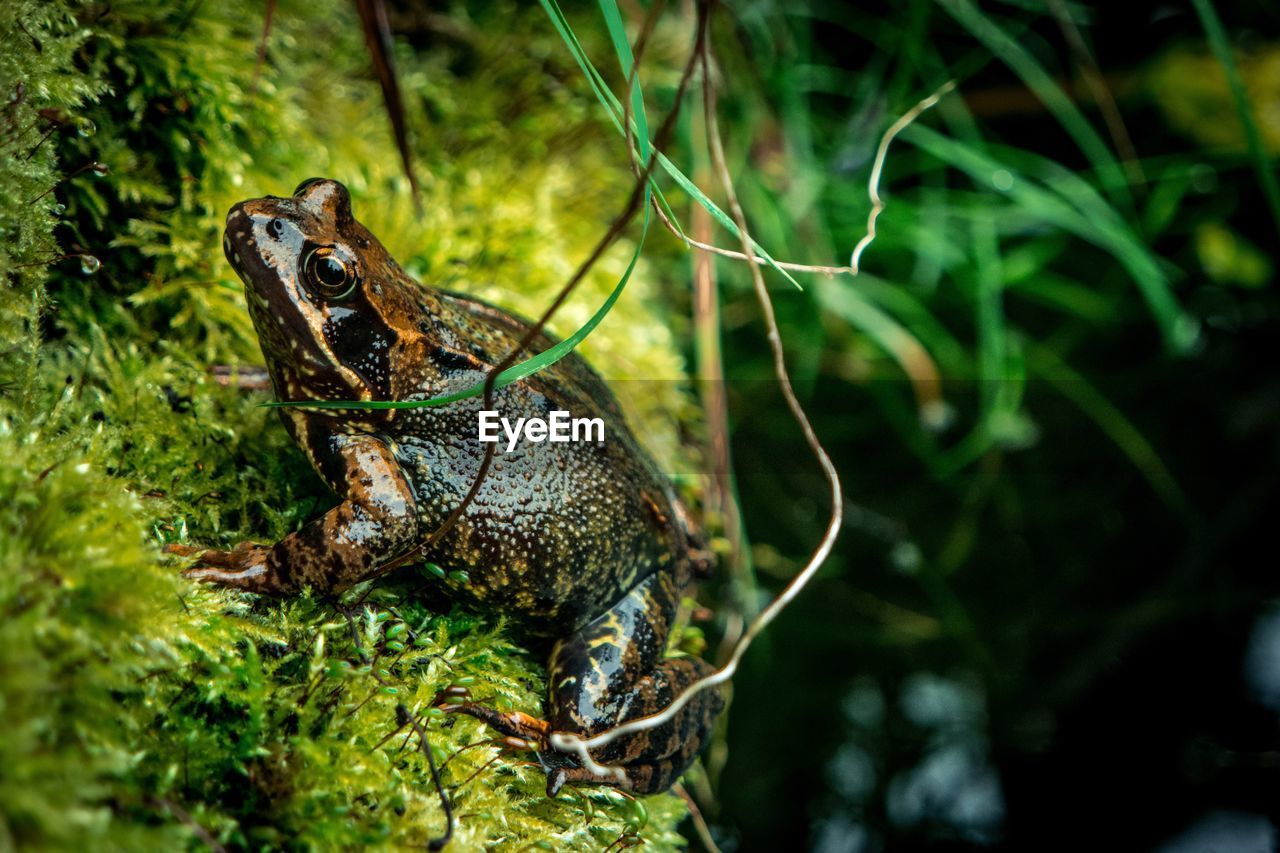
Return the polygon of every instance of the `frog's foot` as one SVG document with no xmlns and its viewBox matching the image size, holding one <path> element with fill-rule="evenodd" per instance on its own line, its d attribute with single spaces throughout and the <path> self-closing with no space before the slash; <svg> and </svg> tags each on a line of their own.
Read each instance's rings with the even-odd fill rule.
<svg viewBox="0 0 1280 853">
<path fill-rule="evenodd" d="M 479 720 L 503 736 L 525 742 L 531 750 L 541 752 L 549 749 L 550 724 L 546 721 L 519 711 L 501 711 L 479 702 L 471 701 L 469 692 L 465 688 L 451 687 L 439 692 L 431 704 L 448 713 L 461 713 Z"/>
<path fill-rule="evenodd" d="M 566 784 L 578 785 L 582 784 L 620 786 L 620 780 L 614 774 L 606 775 L 597 774 L 585 767 L 579 766 L 576 759 L 565 753 L 553 752 L 539 755 L 547 775 L 547 796 L 553 799 Z"/>
<path fill-rule="evenodd" d="M 525 750 L 535 752 L 542 767 L 547 775 L 547 795 L 554 798 L 564 785 L 570 783 L 619 785 L 616 777 L 595 774 L 580 766 L 576 758 L 567 753 L 559 752 L 550 746 L 551 725 L 548 721 L 517 711 L 503 712 L 482 703 L 470 701 L 469 693 L 465 688 L 451 687 L 438 693 L 432 705 L 448 713 L 461 713 L 479 720 L 503 736 L 496 744 L 509 751 Z"/>
<path fill-rule="evenodd" d="M 270 592 L 270 578 L 267 568 L 267 559 L 271 548 L 246 542 L 238 545 L 231 551 L 226 551 L 175 544 L 165 546 L 165 552 L 185 557 L 194 557 L 198 564 L 183 571 L 185 577 L 224 586 L 255 592 Z"/>
<path fill-rule="evenodd" d="M 552 750 L 538 752 L 539 759 L 547 775 L 547 797 L 555 797 L 564 785 L 600 785 L 609 786 L 644 796 L 668 790 L 688 767 L 693 757 L 685 749 L 664 758 L 649 762 L 613 763 L 607 758 L 602 766 L 611 772 L 600 774 L 581 764 L 578 755 Z"/>
<path fill-rule="evenodd" d="M 507 751 L 534 751 L 547 776 L 547 797 L 555 797 L 565 784 L 595 784 L 619 786 L 619 779 L 614 775 L 597 774 L 582 766 L 575 755 L 557 750 L 550 745 L 551 724 L 547 721 L 519 711 L 503 712 L 481 702 L 472 701 L 467 688 L 454 686 L 438 692 L 432 704 L 447 713 L 461 713 L 479 720 L 504 737 L 493 742 Z"/>
</svg>

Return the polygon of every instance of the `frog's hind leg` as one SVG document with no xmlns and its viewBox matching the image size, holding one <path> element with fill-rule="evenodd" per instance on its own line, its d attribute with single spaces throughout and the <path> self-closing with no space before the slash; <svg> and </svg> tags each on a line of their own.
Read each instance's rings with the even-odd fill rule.
<svg viewBox="0 0 1280 853">
<path fill-rule="evenodd" d="M 591 752 L 597 763 L 620 767 L 625 771 L 627 780 L 623 787 L 640 795 L 659 793 L 671 787 L 701 751 L 717 715 L 723 707 L 723 700 L 717 689 L 709 688 L 699 694 L 669 722 L 650 730 L 623 737 Z M 636 688 L 642 692 L 638 702 L 633 701 L 626 716 L 616 722 L 622 722 L 662 711 L 692 682 L 714 671 L 710 665 L 698 658 L 679 658 L 665 661 Z M 554 795 L 565 783 L 585 783 L 618 784 L 615 778 L 597 775 L 567 756 L 557 754 L 544 762 L 549 768 L 548 793 Z"/>
<path fill-rule="evenodd" d="M 661 570 L 634 587 L 626 597 L 588 625 L 554 646 L 549 666 L 550 704 L 549 722 L 552 730 L 590 736 L 627 721 L 663 711 L 691 683 L 713 671 L 710 665 L 696 657 L 664 658 L 664 653 L 680 597 L 673 575 Z M 719 690 L 712 688 L 700 692 L 669 721 L 656 728 L 621 737 L 591 752 L 598 764 L 619 766 L 628 774 L 624 787 L 643 795 L 667 790 L 699 753 L 724 702 Z M 595 776 L 564 754 L 543 756 L 549 770 L 548 791 L 553 794 L 566 782 L 617 782 Z"/>
</svg>

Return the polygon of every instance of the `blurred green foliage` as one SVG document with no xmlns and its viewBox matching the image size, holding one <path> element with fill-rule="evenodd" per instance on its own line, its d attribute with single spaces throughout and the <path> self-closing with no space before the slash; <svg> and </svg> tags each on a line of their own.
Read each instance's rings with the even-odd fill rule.
<svg viewBox="0 0 1280 853">
<path fill-rule="evenodd" d="M 722 73 L 720 102 L 731 166 L 755 237 L 779 260 L 840 264 L 866 229 L 868 176 L 882 131 L 926 94 L 953 78 L 958 89 L 899 136 L 879 187 L 887 204 L 857 279 L 803 276 L 804 295 L 770 277 L 795 380 L 847 487 L 846 534 L 820 575 L 750 658 L 737 681 L 727 750 L 719 758 L 722 840 L 751 850 L 798 844 L 828 851 L 930 848 L 1081 849 L 1104 834 L 1117 848 L 1152 849 L 1204 810 L 1237 809 L 1274 817 L 1274 724 L 1239 687 L 1240 658 L 1254 620 L 1280 596 L 1266 550 L 1249 557 L 1273 518 L 1280 390 L 1269 365 L 1280 308 L 1274 286 L 1275 228 L 1260 171 L 1275 172 L 1275 12 L 1244 3 L 1214 2 L 1230 43 L 1212 45 L 1195 5 L 942 1 L 863 3 L 750 3 L 721 18 L 714 42 Z M 770 589 L 790 578 L 823 531 L 825 488 L 772 384 L 748 275 L 733 262 L 718 262 L 738 484 L 758 574 Z M 1128 134 L 1127 145 L 1086 78 L 1092 63 Z M 677 162 L 705 157 L 699 128 L 691 128 Z M 1222 56 L 1234 57 L 1247 99 L 1236 103 Z M 1266 140 L 1261 158 L 1246 142 L 1250 120 Z M 784 788 L 794 808 L 771 807 Z"/>
</svg>

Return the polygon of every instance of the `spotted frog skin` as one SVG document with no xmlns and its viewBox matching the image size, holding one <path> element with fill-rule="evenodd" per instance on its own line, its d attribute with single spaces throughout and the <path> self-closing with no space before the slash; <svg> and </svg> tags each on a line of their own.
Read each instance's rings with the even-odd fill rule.
<svg viewBox="0 0 1280 853">
<path fill-rule="evenodd" d="M 547 369 L 495 392 L 495 407 L 505 418 L 546 417 L 554 409 L 605 421 L 604 442 L 520 443 L 510 453 L 498 448 L 489 473 L 456 525 L 437 540 L 431 536 L 464 499 L 480 468 L 486 446 L 478 441 L 479 396 L 442 406 L 384 410 L 281 407 L 285 427 L 341 503 L 274 545 L 241 544 L 231 551 L 201 551 L 191 577 L 267 595 L 286 596 L 306 587 L 333 593 L 413 560 L 427 560 L 468 573 L 458 595 L 513 622 L 531 635 L 551 638 L 547 719 L 468 702 L 448 706 L 529 743 L 545 766 L 552 795 L 566 782 L 619 782 L 597 777 L 548 743 L 553 731 L 589 735 L 666 707 L 688 684 L 711 670 L 696 657 L 665 658 L 664 653 L 683 589 L 711 566 L 667 480 L 635 440 L 607 386 L 582 358 L 572 353 Z M 410 279 L 371 232 L 353 218 L 348 191 L 334 180 L 310 179 L 289 198 L 267 197 L 237 204 L 227 217 L 223 250 L 246 287 L 248 305 L 279 400 L 423 400 L 472 387 L 528 332 L 528 322 L 476 299 L 423 286 Z M 707 689 L 664 726 L 617 739 L 591 754 L 598 761 L 625 769 L 622 786 L 642 795 L 666 790 L 695 758 L 724 700 Z M 531 347 L 540 352 L 554 341 L 540 334 Z"/>
</svg>

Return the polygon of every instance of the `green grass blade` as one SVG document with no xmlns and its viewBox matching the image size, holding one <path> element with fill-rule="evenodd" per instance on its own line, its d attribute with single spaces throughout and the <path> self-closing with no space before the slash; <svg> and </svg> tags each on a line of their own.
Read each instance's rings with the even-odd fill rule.
<svg viewBox="0 0 1280 853">
<path fill-rule="evenodd" d="M 1174 295 L 1162 265 L 1138 235 L 1116 214 L 1102 215 L 1097 211 L 1086 214 L 1056 188 L 1042 184 L 1026 174 L 1012 172 L 1009 164 L 995 159 L 984 152 L 922 126 L 914 125 L 904 131 L 901 137 L 941 160 L 969 174 L 979 186 L 990 187 L 993 175 L 999 172 L 1009 173 L 1010 184 L 1004 191 L 1014 203 L 1019 212 L 1056 226 L 1110 252 L 1135 281 L 1159 327 L 1167 347 L 1173 352 L 1186 353 L 1199 335 L 1197 322 L 1182 309 Z M 1074 192 L 1080 188 L 1073 184 L 1069 189 Z"/>
<path fill-rule="evenodd" d="M 540 0 L 541 5 L 551 19 L 552 23 L 590 83 L 597 98 L 604 107 L 615 127 L 621 134 L 626 135 L 622 122 L 624 111 L 620 102 L 607 85 L 592 63 L 555 0 Z M 657 152 L 658 164 L 682 189 L 701 205 L 724 227 L 735 237 L 742 238 L 734 220 L 712 201 L 673 163 L 661 152 Z M 751 244 L 756 254 L 797 288 L 802 289 L 793 276 L 779 265 L 764 248 L 752 239 Z M 670 211 L 652 177 L 650 186 L 658 196 L 666 212 Z M 630 57 L 630 47 L 626 45 L 626 56 Z M 625 31 L 620 38 L 625 43 Z"/>
<path fill-rule="evenodd" d="M 627 268 L 606 300 L 587 322 L 571 335 L 533 357 L 510 367 L 499 374 L 495 383 L 495 389 L 504 387 L 538 372 L 569 354 L 596 328 L 617 302 L 630 278 L 640 257 L 650 224 L 650 210 L 646 208 L 641 235 Z M 379 401 L 333 401 L 321 400 L 299 401 L 275 401 L 261 404 L 269 408 L 292 407 L 335 409 L 369 409 L 374 410 L 407 409 L 439 406 L 483 395 L 485 382 L 481 381 L 463 390 L 423 400 Z"/>
<path fill-rule="evenodd" d="M 852 287 L 829 286 L 815 289 L 818 304 L 826 311 L 857 328 L 893 359 L 911 381 L 923 415 L 928 415 L 927 407 L 941 402 L 941 374 L 932 356 L 924 347 L 920 340 L 891 316 Z"/>
<path fill-rule="evenodd" d="M 631 114 L 636 125 L 636 140 L 641 162 L 647 163 L 650 155 L 651 143 L 646 116 L 644 100 L 638 69 L 633 78 L 634 58 L 620 13 L 614 0 L 599 0 L 599 5 L 618 60 L 623 77 L 631 80 Z"/>
<path fill-rule="evenodd" d="M 864 271 L 858 277 L 857 290 L 861 296 L 894 315 L 908 332 L 945 367 L 945 373 L 950 376 L 965 375 L 971 368 L 971 360 L 962 344 L 946 327 L 937 315 L 906 287 L 875 276 Z"/>
<path fill-rule="evenodd" d="M 1221 22 L 1210 0 L 1192 0 L 1214 54 L 1224 71 L 1247 142 L 1248 148 L 1260 181 L 1273 219 L 1280 231 L 1280 190 L 1274 170 L 1267 155 L 1233 55 L 1231 47 Z"/>
<path fill-rule="evenodd" d="M 1047 346 L 1031 346 L 1028 353 L 1033 369 L 1067 399 L 1073 403 L 1107 435 L 1141 473 L 1164 502 L 1174 510 L 1185 513 L 1189 510 L 1186 498 L 1180 486 L 1157 452 L 1134 424 L 1130 421 L 1096 388 L 1064 362 Z"/>
<path fill-rule="evenodd" d="M 943 8 L 1019 76 L 1053 114 L 1110 187 L 1115 187 L 1124 203 L 1132 204 L 1124 171 L 1106 143 L 1055 80 L 1033 56 L 970 0 L 937 0 Z"/>
<path fill-rule="evenodd" d="M 978 377 L 980 381 L 985 419 L 990 419 L 997 404 L 1000 386 L 1003 376 L 1006 347 L 1000 258 L 995 224 L 990 217 L 979 215 L 971 220 L 970 234 L 973 241 L 976 292 L 974 301 L 975 323 L 977 335 Z"/>
<path fill-rule="evenodd" d="M 625 112 L 622 106 L 588 56 L 555 0 L 540 0 L 542 6 L 592 88 L 593 92 L 620 134 L 627 136 L 622 123 Z M 644 122 L 643 97 L 637 82 L 633 96 L 639 100 L 637 114 L 633 103 L 632 127 L 643 161 L 647 162 L 651 144 L 646 126 L 641 133 L 639 122 Z M 617 22 L 618 36 L 614 37 L 614 25 L 609 25 L 620 64 L 624 69 L 624 75 L 629 75 L 634 61 L 619 15 Z M 656 194 L 664 208 L 664 212 L 670 210 L 656 181 L 656 177 L 650 176 L 649 189 Z M 608 0 L 602 0 L 602 5 Z"/>
<path fill-rule="evenodd" d="M 1105 326 L 1115 322 L 1114 310 L 1111 300 L 1086 284 L 1045 270 L 1040 270 L 1033 276 L 1029 276 L 1013 284 L 1006 283 L 1008 291 L 1020 297 L 1068 314 L 1094 325 Z"/>
</svg>

